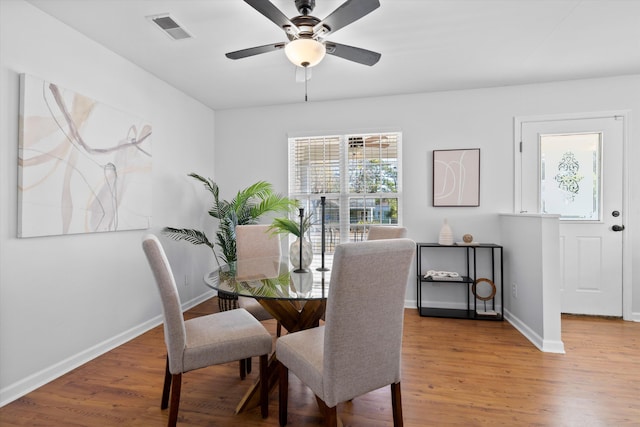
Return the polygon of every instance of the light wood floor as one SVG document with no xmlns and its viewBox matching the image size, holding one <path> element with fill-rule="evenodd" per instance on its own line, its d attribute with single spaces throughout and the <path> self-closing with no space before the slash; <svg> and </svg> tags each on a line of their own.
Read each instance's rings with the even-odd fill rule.
<svg viewBox="0 0 640 427">
<path fill-rule="evenodd" d="M 640 425 L 640 323 L 565 315 L 561 321 L 566 354 L 546 354 L 539 351 L 507 322 L 420 318 L 415 310 L 407 309 L 405 313 L 402 394 L 405 426 L 613 426 Z M 0 426 L 166 426 L 167 412 L 159 408 L 165 361 L 165 350 L 161 326 L 145 334 L 0 409 Z M 234 408 L 249 385 L 257 377 L 257 359 L 254 370 L 244 382 L 239 379 L 237 362 L 184 374 L 179 419 L 180 426 L 278 426 L 277 389 L 270 394 L 269 418 L 263 421 L 257 409 L 234 416 Z M 391 407 L 389 389 L 385 388 L 340 405 L 338 409 L 345 426 L 374 427 L 391 425 Z M 289 426 L 322 426 L 313 394 L 292 375 L 290 381 L 289 406 Z M 187 317 L 206 314 L 218 309 L 214 298 L 189 311 Z M 271 331 L 275 330 L 274 322 L 265 322 Z"/>
</svg>

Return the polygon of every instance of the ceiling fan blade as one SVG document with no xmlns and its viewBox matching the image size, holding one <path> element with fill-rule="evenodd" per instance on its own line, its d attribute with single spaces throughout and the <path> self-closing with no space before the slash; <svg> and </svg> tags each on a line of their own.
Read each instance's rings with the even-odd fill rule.
<svg viewBox="0 0 640 427">
<path fill-rule="evenodd" d="M 379 0 L 348 0 L 340 6 L 314 27 L 314 33 L 322 37 L 336 31 L 368 14 L 380 6 Z"/>
<path fill-rule="evenodd" d="M 379 61 L 381 54 L 379 53 L 364 49 L 331 42 L 325 42 L 326 49 L 326 53 L 335 56 L 362 64 L 371 66 L 375 64 Z"/>
<path fill-rule="evenodd" d="M 276 43 L 260 46 L 244 49 L 232 52 L 226 53 L 225 57 L 232 59 L 239 59 L 248 57 L 277 50 L 284 48 L 285 43 Z"/>
<path fill-rule="evenodd" d="M 288 34 L 297 35 L 299 31 L 296 25 L 291 22 L 289 18 L 285 15 L 272 3 L 268 0 L 243 0 L 260 13 L 280 27 L 285 30 Z"/>
</svg>

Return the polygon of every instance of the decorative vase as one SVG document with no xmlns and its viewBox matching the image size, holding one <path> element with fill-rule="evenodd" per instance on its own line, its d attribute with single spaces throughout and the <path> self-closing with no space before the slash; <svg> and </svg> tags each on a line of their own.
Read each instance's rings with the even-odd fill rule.
<svg viewBox="0 0 640 427">
<path fill-rule="evenodd" d="M 303 297 L 308 295 L 311 291 L 313 287 L 313 272 L 308 271 L 308 272 L 297 273 L 292 271 L 290 275 L 291 277 L 292 285 L 293 289 L 299 297 Z"/>
<path fill-rule="evenodd" d="M 451 229 L 448 223 L 447 219 L 445 219 L 440 231 L 438 243 L 441 245 L 453 245 L 454 243 L 453 234 Z"/>
<path fill-rule="evenodd" d="M 290 246 L 289 259 L 293 267 L 297 269 L 299 268 L 303 269 L 307 269 L 311 265 L 313 258 L 313 252 L 312 245 L 307 239 L 302 239 L 302 262 L 300 265 L 300 245 L 301 239 L 297 238 Z"/>
</svg>

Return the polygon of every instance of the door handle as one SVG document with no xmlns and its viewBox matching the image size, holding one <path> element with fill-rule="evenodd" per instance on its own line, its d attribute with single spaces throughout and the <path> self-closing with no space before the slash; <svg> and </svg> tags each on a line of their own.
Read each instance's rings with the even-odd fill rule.
<svg viewBox="0 0 640 427">
<path fill-rule="evenodd" d="M 626 228 L 625 227 L 624 225 L 613 225 L 612 228 L 613 231 L 618 232 L 622 231 Z"/>
</svg>

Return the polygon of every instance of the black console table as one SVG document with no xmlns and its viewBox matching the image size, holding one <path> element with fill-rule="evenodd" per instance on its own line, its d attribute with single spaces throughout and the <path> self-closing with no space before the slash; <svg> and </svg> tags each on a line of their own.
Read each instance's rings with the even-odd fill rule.
<svg viewBox="0 0 640 427">
<path fill-rule="evenodd" d="M 476 244 L 459 244 L 448 246 L 435 243 L 417 243 L 417 306 L 420 316 L 471 319 L 494 320 L 503 320 L 503 314 L 496 309 L 496 297 L 500 302 L 500 310 L 503 310 L 503 247 L 499 245 L 490 243 Z M 465 285 L 467 298 L 466 309 L 459 309 L 424 306 L 422 300 L 423 288 L 437 283 L 445 283 L 454 286 Z M 454 279 L 449 278 L 425 277 L 427 269 L 423 268 L 423 253 L 428 256 L 427 252 L 434 250 L 441 251 L 445 250 L 457 252 L 451 255 L 461 257 L 460 266 L 467 269 Z M 491 251 L 491 276 L 487 278 L 478 278 L 477 273 L 477 251 Z M 483 281 L 495 288 L 495 294 L 489 298 L 476 294 L 475 289 Z M 495 275 L 499 270 L 499 276 Z M 485 305 L 491 308 L 485 309 Z M 473 297 L 473 304 L 470 302 Z"/>
</svg>

